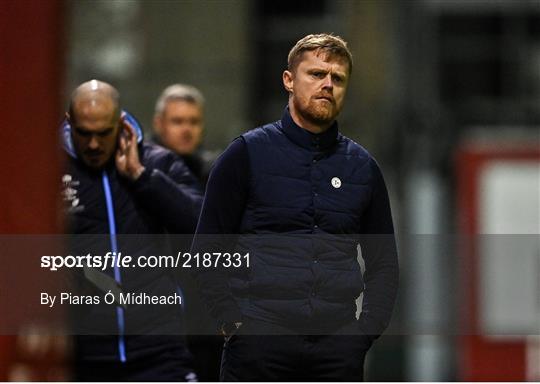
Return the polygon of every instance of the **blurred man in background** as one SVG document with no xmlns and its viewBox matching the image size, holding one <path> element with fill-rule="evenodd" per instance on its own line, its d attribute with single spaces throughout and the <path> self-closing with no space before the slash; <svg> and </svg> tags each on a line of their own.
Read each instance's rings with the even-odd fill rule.
<svg viewBox="0 0 540 384">
<path fill-rule="evenodd" d="M 284 71 L 282 81 L 290 98 L 281 120 L 250 131 L 233 141 L 217 161 L 210 176 L 194 245 L 196 252 L 202 247 L 213 252 L 218 245 L 208 234 L 246 234 L 239 237 L 237 248 L 249 253 L 249 264 L 244 268 L 208 269 L 198 273 L 201 290 L 226 339 L 220 378 L 226 381 L 356 381 L 363 380 L 363 362 L 368 349 L 389 323 L 397 291 L 398 269 L 393 227 L 388 195 L 381 172 L 374 158 L 361 146 L 339 133 L 336 119 L 342 109 L 352 67 L 352 56 L 345 41 L 336 36 L 321 34 L 307 36 L 297 42 L 288 55 L 288 69 Z M 364 277 L 357 260 L 357 246 L 360 241 L 366 268 Z M 364 291 L 361 317 L 356 321 L 356 298 Z"/>
<path fill-rule="evenodd" d="M 62 126 L 65 151 L 68 155 L 67 171 L 62 178 L 69 233 L 73 234 L 71 249 L 82 254 L 90 253 L 103 256 L 107 252 L 126 255 L 154 255 L 161 250 L 160 237 L 145 237 L 141 235 L 173 233 L 193 233 L 199 212 L 202 196 L 196 181 L 182 161 L 170 151 L 143 141 L 141 128 L 133 117 L 121 110 L 118 91 L 109 84 L 96 80 L 92 80 L 77 87 L 71 97 L 69 112 Z M 73 326 L 76 333 L 75 364 L 75 380 L 90 381 L 197 381 L 183 335 L 181 305 L 158 305 L 106 303 L 100 303 L 73 308 Z M 165 268 L 119 268 L 115 265 L 104 270 L 84 267 L 84 275 L 79 277 L 77 289 L 100 296 L 108 292 L 143 293 L 150 295 L 169 295 L 178 293 L 178 285 L 172 270 Z"/>
<path fill-rule="evenodd" d="M 155 136 L 155 141 L 181 156 L 185 163 L 199 180 L 203 186 L 206 185 L 210 168 L 215 157 L 212 153 L 203 149 L 202 145 L 204 126 L 204 98 L 201 92 L 193 86 L 181 84 L 174 84 L 164 89 L 156 103 L 153 124 Z"/>
<path fill-rule="evenodd" d="M 198 89 L 190 85 L 178 84 L 173 84 L 164 89 L 156 102 L 153 124 L 154 132 L 154 141 L 179 155 L 204 188 L 206 184 L 212 163 L 216 159 L 214 154 L 202 148 L 202 144 L 204 128 L 204 97 Z M 182 282 L 186 300 L 186 309 L 188 328 L 188 341 L 190 350 L 193 354 L 200 381 L 218 381 L 222 346 L 223 342 L 221 337 L 209 334 L 215 329 L 213 322 L 199 297 L 198 291 L 190 273 L 180 270 L 179 275 Z"/>
</svg>

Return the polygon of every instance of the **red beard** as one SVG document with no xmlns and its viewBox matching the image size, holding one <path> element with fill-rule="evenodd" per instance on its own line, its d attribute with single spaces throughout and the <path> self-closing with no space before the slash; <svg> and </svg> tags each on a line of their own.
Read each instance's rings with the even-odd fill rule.
<svg viewBox="0 0 540 384">
<path fill-rule="evenodd" d="M 326 124 L 331 122 L 334 120 L 338 113 L 333 97 L 326 95 L 316 95 L 311 98 L 306 105 L 301 105 L 297 100 L 293 100 L 297 111 L 307 120 L 317 124 Z M 330 100 L 321 99 L 323 96 L 328 98 Z"/>
</svg>

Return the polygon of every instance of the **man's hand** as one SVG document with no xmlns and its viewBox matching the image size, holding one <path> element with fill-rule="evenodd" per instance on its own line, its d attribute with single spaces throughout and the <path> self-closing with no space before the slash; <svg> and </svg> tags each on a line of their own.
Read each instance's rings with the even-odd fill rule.
<svg viewBox="0 0 540 384">
<path fill-rule="evenodd" d="M 134 181 L 138 179 L 145 169 L 143 165 L 140 163 L 137 144 L 137 138 L 135 130 L 126 120 L 122 119 L 121 123 L 122 125 L 121 131 L 119 135 L 118 147 L 115 158 L 116 162 L 116 167 L 120 175 Z"/>
</svg>

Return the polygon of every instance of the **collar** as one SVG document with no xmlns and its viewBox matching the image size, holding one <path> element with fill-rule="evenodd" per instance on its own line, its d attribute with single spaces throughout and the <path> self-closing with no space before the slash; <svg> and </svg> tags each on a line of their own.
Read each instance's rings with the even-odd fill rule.
<svg viewBox="0 0 540 384">
<path fill-rule="evenodd" d="M 336 120 L 326 131 L 319 134 L 315 134 L 310 132 L 296 124 L 293 119 L 287 105 L 281 120 L 282 130 L 287 137 L 296 144 L 304 148 L 317 152 L 326 150 L 335 145 L 338 135 L 338 124 Z"/>
</svg>

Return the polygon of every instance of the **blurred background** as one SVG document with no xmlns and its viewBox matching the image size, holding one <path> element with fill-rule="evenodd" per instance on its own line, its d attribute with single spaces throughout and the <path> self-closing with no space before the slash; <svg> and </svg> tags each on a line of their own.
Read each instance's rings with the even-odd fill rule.
<svg viewBox="0 0 540 384">
<path fill-rule="evenodd" d="M 389 189 L 400 248 L 401 292 L 389 335 L 376 342 L 367 362 L 367 381 L 540 380 L 540 165 L 540 0 L 177 0 L 17 0 L 0 1 L 0 104 L 4 125 L 0 133 L 0 169 L 1 234 L 59 233 L 57 188 L 62 163 L 57 141 L 57 129 L 73 87 L 95 77 L 119 88 L 124 107 L 137 117 L 150 134 L 155 101 L 164 87 L 178 82 L 196 85 L 206 97 L 205 148 L 220 153 L 236 135 L 262 124 L 279 119 L 288 99 L 280 81 L 290 47 L 308 33 L 332 32 L 348 40 L 355 62 L 345 106 L 339 120 L 343 133 L 366 147 L 379 161 Z M 0 380 L 52 380 L 69 378 L 62 370 L 64 358 L 55 345 L 35 347 L 27 336 L 3 336 L 0 340 Z"/>
</svg>

